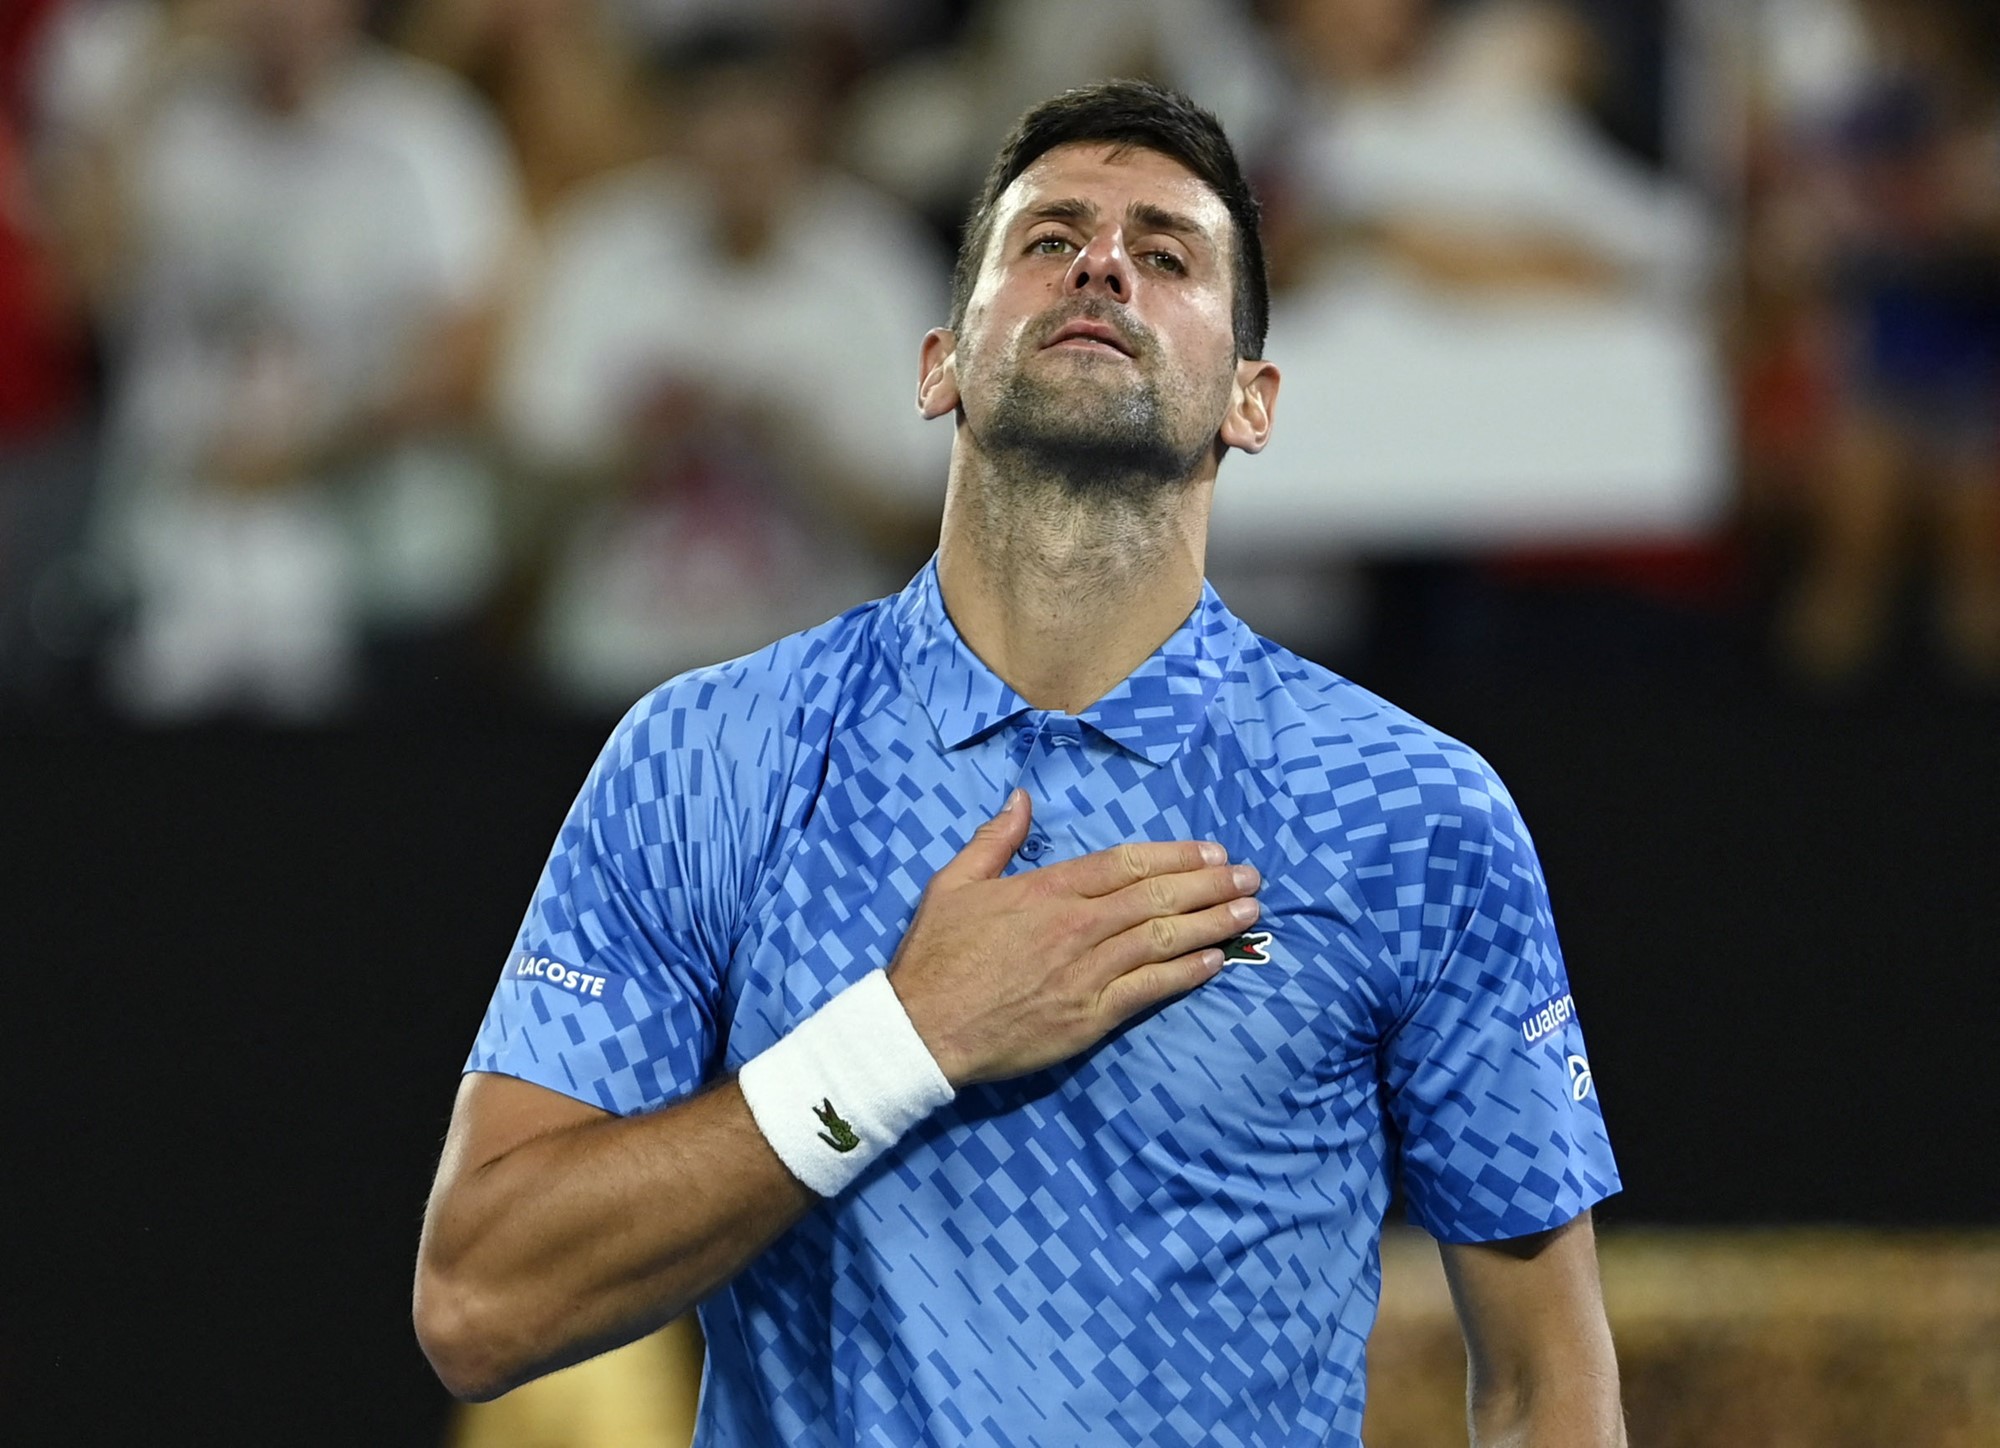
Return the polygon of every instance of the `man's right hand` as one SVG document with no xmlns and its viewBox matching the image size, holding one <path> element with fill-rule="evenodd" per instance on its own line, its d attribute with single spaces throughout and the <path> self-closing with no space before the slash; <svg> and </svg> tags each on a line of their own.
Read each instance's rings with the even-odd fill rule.
<svg viewBox="0 0 2000 1448">
<path fill-rule="evenodd" d="M 1211 842 L 1134 842 L 1007 878 L 1001 874 L 1029 831 L 1032 807 L 1025 793 L 1016 789 L 1006 806 L 931 881 L 889 970 L 890 981 L 923 1040 L 954 1087 L 1017 1076 L 1077 1055 L 1140 1011 L 1210 980 L 1223 966 L 1221 943 L 1250 927 L 1258 917 L 1259 872 L 1247 864 L 1230 865 L 1222 846 Z"/>
</svg>

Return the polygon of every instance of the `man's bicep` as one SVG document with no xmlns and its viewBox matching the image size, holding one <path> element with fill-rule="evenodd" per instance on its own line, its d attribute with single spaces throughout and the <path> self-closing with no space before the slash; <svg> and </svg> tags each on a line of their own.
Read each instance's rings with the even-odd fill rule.
<svg viewBox="0 0 2000 1448">
<path fill-rule="evenodd" d="M 1466 1343 L 1476 1392 L 1482 1383 L 1502 1391 L 1532 1391 L 1532 1385 L 1557 1375 L 1616 1373 L 1603 1302 L 1591 1218 L 1587 1211 L 1561 1226 L 1524 1237 L 1481 1243 L 1439 1243 L 1444 1268 Z"/>
</svg>

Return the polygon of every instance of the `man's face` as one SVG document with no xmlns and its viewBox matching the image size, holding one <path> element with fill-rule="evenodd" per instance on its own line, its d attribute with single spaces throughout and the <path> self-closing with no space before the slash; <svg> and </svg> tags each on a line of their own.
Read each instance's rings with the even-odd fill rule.
<svg viewBox="0 0 2000 1448">
<path fill-rule="evenodd" d="M 1058 147 L 1038 159 L 1002 194 L 981 270 L 956 338 L 953 363 L 964 424 L 989 455 L 1013 454 L 1085 491 L 1096 485 L 1131 492 L 1184 483 L 1201 471 L 1229 407 L 1235 375 L 1231 217 L 1218 196 L 1180 163 L 1156 152 L 1091 143 Z"/>
</svg>

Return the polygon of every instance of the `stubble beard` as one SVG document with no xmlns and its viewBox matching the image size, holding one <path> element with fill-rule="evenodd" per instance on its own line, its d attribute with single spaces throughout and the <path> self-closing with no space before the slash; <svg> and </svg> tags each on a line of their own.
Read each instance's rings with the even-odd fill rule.
<svg viewBox="0 0 2000 1448">
<path fill-rule="evenodd" d="M 1197 417 L 1200 400 L 1190 384 L 1182 395 L 1168 397 L 1142 364 L 1153 352 L 1152 339 L 1126 318 L 1101 317 L 1095 308 L 1071 308 L 1029 330 L 976 433 L 983 453 L 1017 488 L 1073 503 L 1135 506 L 1149 511 L 1189 487 L 1215 443 L 1214 430 L 1175 422 Z M 1039 340 L 1076 317 L 1093 317 L 1113 324 L 1132 341 L 1136 356 L 1130 361 L 1082 356 L 1068 365 L 1031 367 L 1040 350 Z"/>
</svg>

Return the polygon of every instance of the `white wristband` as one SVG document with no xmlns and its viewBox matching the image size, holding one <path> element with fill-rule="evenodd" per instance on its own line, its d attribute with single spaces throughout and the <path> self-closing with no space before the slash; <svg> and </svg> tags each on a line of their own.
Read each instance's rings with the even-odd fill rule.
<svg viewBox="0 0 2000 1448">
<path fill-rule="evenodd" d="M 809 1188 L 824 1197 L 835 1196 L 917 1123 L 956 1094 L 911 1022 L 884 971 L 877 969 L 838 994 L 774 1045 L 744 1064 L 737 1082 L 761 1132 L 790 1171 Z"/>
</svg>

